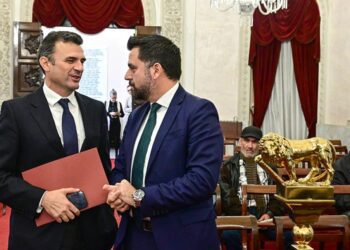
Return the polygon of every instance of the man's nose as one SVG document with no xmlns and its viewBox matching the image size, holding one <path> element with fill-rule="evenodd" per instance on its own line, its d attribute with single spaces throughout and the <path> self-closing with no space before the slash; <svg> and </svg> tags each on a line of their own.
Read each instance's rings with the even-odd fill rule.
<svg viewBox="0 0 350 250">
<path fill-rule="evenodd" d="M 78 61 L 74 66 L 74 69 L 81 72 L 84 70 L 84 66 L 82 62 Z"/>
<path fill-rule="evenodd" d="M 125 74 L 124 79 L 127 80 L 131 80 L 132 79 L 130 70 L 129 68 Z"/>
</svg>

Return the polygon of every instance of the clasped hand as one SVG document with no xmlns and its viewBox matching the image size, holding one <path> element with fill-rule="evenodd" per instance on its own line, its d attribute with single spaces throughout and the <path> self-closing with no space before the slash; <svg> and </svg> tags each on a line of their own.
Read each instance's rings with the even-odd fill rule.
<svg viewBox="0 0 350 250">
<path fill-rule="evenodd" d="M 130 182 L 124 179 L 120 182 L 115 184 L 116 185 L 104 185 L 103 188 L 104 190 L 108 191 L 107 204 L 109 204 L 111 208 L 115 209 L 119 212 L 124 212 L 128 210 L 131 206 L 135 207 L 135 203 L 133 199 L 132 195 L 136 189 L 130 184 Z"/>
<path fill-rule="evenodd" d="M 73 188 L 64 188 L 56 190 L 48 191 L 44 193 L 42 201 L 42 206 L 50 216 L 51 216 L 59 223 L 63 222 L 67 222 L 74 219 L 75 217 L 80 215 L 80 211 L 67 199 L 67 194 L 72 193 L 79 191 L 79 189 Z"/>
</svg>

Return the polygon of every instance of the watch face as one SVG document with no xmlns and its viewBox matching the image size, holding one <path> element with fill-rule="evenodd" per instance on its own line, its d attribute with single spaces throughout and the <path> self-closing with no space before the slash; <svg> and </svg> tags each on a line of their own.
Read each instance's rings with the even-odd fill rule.
<svg viewBox="0 0 350 250">
<path fill-rule="evenodd" d="M 133 195 L 133 198 L 136 200 L 141 201 L 145 194 L 143 190 L 139 189 L 135 191 Z"/>
</svg>

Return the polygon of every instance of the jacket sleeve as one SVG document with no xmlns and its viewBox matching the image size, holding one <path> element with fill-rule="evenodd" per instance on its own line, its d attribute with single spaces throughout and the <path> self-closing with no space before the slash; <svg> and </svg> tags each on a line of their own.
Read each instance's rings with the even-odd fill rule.
<svg viewBox="0 0 350 250">
<path fill-rule="evenodd" d="M 232 181 L 232 168 L 234 167 L 234 163 L 233 162 L 229 160 L 229 161 L 225 163 L 222 167 L 220 172 L 219 183 L 221 191 L 222 211 L 222 215 L 241 215 L 242 211 L 241 207 L 241 203 L 237 194 L 238 190 L 237 189 L 234 185 Z"/>
</svg>

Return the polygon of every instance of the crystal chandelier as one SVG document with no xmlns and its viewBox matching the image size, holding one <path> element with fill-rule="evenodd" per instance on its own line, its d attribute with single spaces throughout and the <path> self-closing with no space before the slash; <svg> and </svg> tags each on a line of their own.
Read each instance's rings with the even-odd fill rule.
<svg viewBox="0 0 350 250">
<path fill-rule="evenodd" d="M 216 8 L 221 11 L 226 11 L 231 8 L 235 7 L 238 12 L 239 13 L 248 14 L 252 14 L 255 8 L 258 7 L 260 12 L 264 15 L 269 15 L 267 14 L 275 13 L 280 9 L 285 9 L 287 8 L 288 0 L 210 0 L 210 4 L 211 8 Z"/>
</svg>

